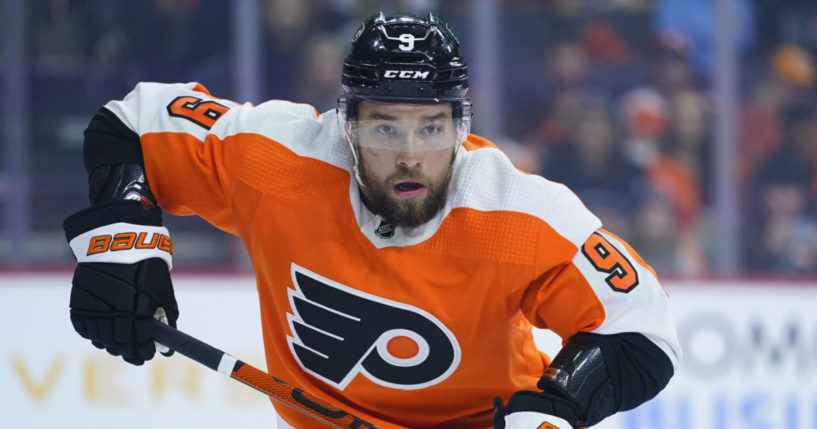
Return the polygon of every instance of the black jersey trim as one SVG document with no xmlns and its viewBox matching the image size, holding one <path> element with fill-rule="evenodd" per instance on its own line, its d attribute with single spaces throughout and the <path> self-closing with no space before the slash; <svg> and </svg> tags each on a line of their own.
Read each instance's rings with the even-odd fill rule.
<svg viewBox="0 0 817 429">
<path fill-rule="evenodd" d="M 139 201 L 125 200 L 117 200 L 96 204 L 71 215 L 64 220 L 63 225 L 66 237 L 69 242 L 78 235 L 99 227 L 120 222 L 150 226 L 163 226 L 161 210 L 156 206 L 145 209 Z"/>
<path fill-rule="evenodd" d="M 98 167 L 111 164 L 135 164 L 144 165 L 139 135 L 128 127 L 112 112 L 103 106 L 93 117 L 84 133 L 84 142 L 83 151 L 85 166 L 89 175 Z"/>
<path fill-rule="evenodd" d="M 674 373 L 672 362 L 665 352 L 645 336 L 639 333 L 624 333 L 612 335 L 581 334 L 594 336 L 601 349 L 607 365 L 608 372 L 616 389 L 620 402 L 619 411 L 624 411 L 632 409 L 656 396 L 668 383 Z"/>
<path fill-rule="evenodd" d="M 580 410 L 580 420 L 584 425 L 591 426 L 616 412 L 632 409 L 652 398 L 666 386 L 674 371 L 670 358 L 656 345 L 641 333 L 627 333 L 604 335 L 589 333 L 578 333 L 570 338 L 553 360 L 538 384 L 539 388 L 571 399 Z"/>
</svg>

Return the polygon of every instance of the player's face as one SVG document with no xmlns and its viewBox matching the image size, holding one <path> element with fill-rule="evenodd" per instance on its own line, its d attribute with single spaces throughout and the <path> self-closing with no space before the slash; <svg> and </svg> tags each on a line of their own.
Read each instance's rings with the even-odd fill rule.
<svg viewBox="0 0 817 429">
<path fill-rule="evenodd" d="M 359 107 L 358 118 L 355 124 L 355 133 L 359 149 L 359 169 L 365 186 L 362 190 L 370 209 L 395 226 L 416 226 L 427 222 L 444 206 L 452 170 L 454 151 L 457 140 L 457 128 L 452 116 L 452 107 L 450 103 L 430 104 L 385 104 L 362 101 Z"/>
</svg>

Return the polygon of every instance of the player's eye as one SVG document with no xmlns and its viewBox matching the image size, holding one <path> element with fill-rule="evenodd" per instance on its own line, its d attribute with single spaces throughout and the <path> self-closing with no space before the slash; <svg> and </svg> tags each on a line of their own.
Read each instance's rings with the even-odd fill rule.
<svg viewBox="0 0 817 429">
<path fill-rule="evenodd" d="M 387 136 L 392 135 L 396 133 L 396 131 L 394 127 L 389 125 L 380 125 L 376 127 L 376 132 L 381 135 Z"/>
<path fill-rule="evenodd" d="M 431 135 L 431 136 L 439 134 L 442 130 L 442 126 L 438 125 L 428 125 L 424 127 L 423 126 L 422 133 L 426 135 Z"/>
</svg>

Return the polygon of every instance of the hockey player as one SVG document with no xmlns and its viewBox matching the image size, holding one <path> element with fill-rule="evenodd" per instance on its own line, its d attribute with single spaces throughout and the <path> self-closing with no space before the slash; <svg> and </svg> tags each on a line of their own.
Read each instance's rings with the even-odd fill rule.
<svg viewBox="0 0 817 429">
<path fill-rule="evenodd" d="M 224 231 L 241 237 L 252 260 L 260 301 L 268 372 L 386 428 L 575 428 L 590 426 L 619 411 L 631 409 L 655 396 L 669 381 L 681 355 L 666 295 L 652 270 L 626 243 L 602 228 L 599 220 L 563 185 L 518 171 L 496 146 L 469 132 L 471 117 L 467 68 L 450 27 L 433 13 L 423 17 L 376 14 L 367 19 L 354 35 L 342 72 L 343 91 L 337 109 L 319 114 L 310 106 L 283 101 L 241 105 L 211 96 L 202 85 L 141 83 L 122 100 L 105 103 L 85 131 L 84 156 L 89 177 L 91 206 L 65 220 L 66 235 L 78 260 L 70 300 L 70 318 L 77 332 L 95 345 L 138 366 L 155 355 L 150 319 L 157 317 L 175 326 L 179 313 L 170 278 L 172 247 L 168 230 L 162 226 L 162 210 L 175 215 L 197 215 Z M 533 345 L 532 326 L 551 330 L 563 338 L 564 346 L 552 360 Z M 276 403 L 280 427 L 318 427 L 318 423 Z"/>
</svg>

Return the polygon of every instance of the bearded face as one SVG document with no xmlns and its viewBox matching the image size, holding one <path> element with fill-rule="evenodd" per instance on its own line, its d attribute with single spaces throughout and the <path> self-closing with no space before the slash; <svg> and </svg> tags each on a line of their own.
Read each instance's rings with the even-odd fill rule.
<svg viewBox="0 0 817 429">
<path fill-rule="evenodd" d="M 435 216 L 444 207 L 451 178 L 457 135 L 457 128 L 452 117 L 452 108 L 449 103 L 431 104 L 390 104 L 365 102 L 360 104 L 358 119 L 354 122 L 356 141 L 359 152 L 358 170 L 363 183 L 361 190 L 368 208 L 393 225 L 412 227 L 423 224 Z"/>
</svg>

